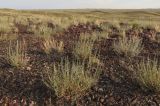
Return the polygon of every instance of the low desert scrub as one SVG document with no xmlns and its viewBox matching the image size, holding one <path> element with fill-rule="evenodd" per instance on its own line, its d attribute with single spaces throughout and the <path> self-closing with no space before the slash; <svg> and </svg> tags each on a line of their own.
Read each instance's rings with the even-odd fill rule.
<svg viewBox="0 0 160 106">
<path fill-rule="evenodd" d="M 61 30 L 64 29 L 66 29 L 73 24 L 72 20 L 73 21 L 71 18 L 65 17 L 62 18 L 58 17 L 59 18 L 54 18 L 56 21 L 55 22 L 58 26 L 62 28 Z"/>
<path fill-rule="evenodd" d="M 112 24 L 108 22 L 104 22 L 99 25 L 102 29 L 104 31 L 109 31 L 112 25 L 110 25 Z"/>
<path fill-rule="evenodd" d="M 56 20 L 55 23 L 63 29 L 67 29 L 69 26 L 74 25 L 78 25 L 80 23 L 86 24 L 88 21 L 88 19 L 86 17 L 78 15 L 79 16 L 75 15 L 77 16 L 73 16 L 67 17 L 68 16 L 64 17 L 54 17 L 54 20 Z"/>
<path fill-rule="evenodd" d="M 94 32 L 94 35 L 95 33 L 98 37 L 98 38 L 102 39 L 100 38 L 105 39 L 109 38 L 109 33 L 105 31 L 101 31 L 103 32 Z"/>
<path fill-rule="evenodd" d="M 100 72 L 100 68 L 95 68 L 94 72 L 91 73 L 91 67 L 88 63 L 87 65 L 83 62 L 73 61 L 71 62 L 67 59 L 69 58 L 63 58 L 59 64 L 55 64 L 54 63 L 53 68 L 49 69 L 46 72 L 47 77 L 45 78 L 44 76 L 44 81 L 47 86 L 51 89 L 55 91 L 56 95 L 60 98 L 63 97 L 68 100 L 73 102 L 74 101 L 78 98 L 84 95 L 86 90 L 87 90 L 93 85 L 96 83 L 99 77 Z"/>
<path fill-rule="evenodd" d="M 156 39 L 156 42 L 160 43 L 160 32 L 157 32 L 155 39 Z"/>
<path fill-rule="evenodd" d="M 29 25 L 28 19 L 30 17 L 26 17 L 28 18 L 22 16 L 19 16 L 15 18 L 13 22 L 14 22 L 14 26 L 16 29 L 15 28 L 16 32 L 21 33 L 29 33 L 30 26 Z"/>
<path fill-rule="evenodd" d="M 81 34 L 79 39 L 82 41 L 82 40 L 85 41 L 90 41 L 94 42 L 98 40 L 105 39 L 109 38 L 109 33 L 107 31 L 103 31 L 99 32 L 100 31 L 95 31 L 91 33 L 83 33 Z"/>
<path fill-rule="evenodd" d="M 0 35 L 0 41 L 1 41 L 8 40 L 6 41 L 12 40 L 16 40 L 18 36 L 15 34 L 11 34 L 13 35 Z"/>
<path fill-rule="evenodd" d="M 114 42 L 113 47 L 114 51 L 115 51 L 119 54 L 124 55 L 128 57 L 132 57 L 136 56 L 141 52 L 143 48 L 142 41 L 139 37 L 133 37 L 129 38 L 125 37 L 121 37 L 123 38 L 120 38 L 118 42 Z"/>
<path fill-rule="evenodd" d="M 19 41 L 17 40 L 16 44 L 17 45 L 13 46 L 14 45 L 10 40 L 10 42 L 7 53 L 8 59 L 10 60 L 11 64 L 12 65 L 18 67 L 22 67 L 26 66 L 29 60 L 29 57 L 28 59 L 27 54 L 25 50 L 26 50 L 26 46 L 25 42 Z"/>
<path fill-rule="evenodd" d="M 34 34 L 37 36 L 44 38 L 49 37 L 53 34 L 54 34 L 54 30 L 46 25 L 47 24 L 42 24 L 40 25 L 39 25 L 37 29 L 34 30 Z"/>
<path fill-rule="evenodd" d="M 114 19 L 111 21 L 104 21 L 104 22 L 100 24 L 100 26 L 103 30 L 104 31 L 108 31 L 112 28 L 114 27 L 115 28 L 120 29 L 119 21 Z"/>
<path fill-rule="evenodd" d="M 89 64 L 91 64 L 102 65 L 102 64 L 99 58 L 97 57 L 99 56 L 93 55 L 89 57 Z"/>
<path fill-rule="evenodd" d="M 89 34 L 90 33 L 81 34 L 78 41 L 77 41 L 75 46 L 74 49 L 74 55 L 78 57 L 84 58 L 84 59 L 88 58 L 92 55 L 92 51 L 93 49 L 94 43 L 99 37 L 98 33 L 94 32 L 95 33 Z"/>
<path fill-rule="evenodd" d="M 74 25 L 75 23 L 75 25 L 79 23 L 87 24 L 86 23 L 90 21 L 84 16 L 78 15 L 80 16 L 73 16 L 72 19 Z"/>
<path fill-rule="evenodd" d="M 76 42 L 76 47 L 75 45 L 74 52 L 75 56 L 82 57 L 83 58 L 87 58 L 92 54 L 92 50 L 93 48 L 94 42 L 89 40 L 78 40 L 80 41 Z"/>
<path fill-rule="evenodd" d="M 156 92 L 160 92 L 160 65 L 156 59 L 154 60 L 153 61 L 148 59 L 149 60 L 144 60 L 140 62 L 137 66 L 137 71 L 135 71 L 136 73 L 136 78 L 141 87 L 146 90 L 150 90 Z"/>
<path fill-rule="evenodd" d="M 74 55 L 79 59 L 81 59 L 88 60 L 89 64 L 93 64 L 100 65 L 101 63 L 101 62 L 98 57 L 99 53 L 98 54 L 98 50 L 94 49 L 94 42 L 100 38 L 104 38 L 108 36 L 106 35 L 107 36 L 103 35 L 102 37 L 101 33 L 93 32 L 95 33 L 89 34 L 81 34 L 80 38 L 79 39 L 76 43 L 75 47 L 74 48 Z"/>
<path fill-rule="evenodd" d="M 14 23 L 15 24 L 19 25 L 28 26 L 29 24 L 28 19 L 27 18 L 22 16 L 19 16 L 15 18 Z"/>
<path fill-rule="evenodd" d="M 0 26 L 0 36 L 2 36 L 6 34 L 10 34 L 12 31 L 11 26 L 7 23 L 1 23 Z"/>
<path fill-rule="evenodd" d="M 109 33 L 107 31 L 103 31 L 99 32 L 100 31 L 95 31 L 90 34 L 84 33 L 86 34 L 81 34 L 80 39 L 82 40 L 86 40 L 93 41 L 93 42 L 98 40 L 105 39 L 109 38 Z"/>
<path fill-rule="evenodd" d="M 61 52 L 62 52 L 64 48 L 64 45 L 62 41 L 59 42 L 57 41 L 53 38 L 50 37 L 48 38 L 49 37 L 45 38 L 42 44 L 43 49 L 47 55 L 48 54 L 52 51 L 52 49 L 58 50 L 56 51 Z"/>
<path fill-rule="evenodd" d="M 124 29 L 120 29 L 119 32 L 120 36 L 122 37 L 126 37 L 126 30 Z"/>
<path fill-rule="evenodd" d="M 81 33 L 79 39 L 81 41 L 88 41 L 93 42 L 97 40 L 99 36 L 97 35 L 100 33 L 96 32 L 92 32 L 94 33 Z"/>
<path fill-rule="evenodd" d="M 155 24 L 154 27 L 154 29 L 158 32 L 160 32 L 160 25 L 159 24 Z"/>
</svg>

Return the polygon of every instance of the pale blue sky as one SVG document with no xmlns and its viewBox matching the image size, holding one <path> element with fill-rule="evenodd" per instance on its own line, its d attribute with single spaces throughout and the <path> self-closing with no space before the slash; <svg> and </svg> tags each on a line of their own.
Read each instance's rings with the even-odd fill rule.
<svg viewBox="0 0 160 106">
<path fill-rule="evenodd" d="M 160 8 L 160 0 L 0 0 L 0 8 L 6 8 L 23 9 L 63 9 L 67 8 L 65 9 L 88 8 L 118 8 L 122 9 L 127 8 Z"/>
</svg>

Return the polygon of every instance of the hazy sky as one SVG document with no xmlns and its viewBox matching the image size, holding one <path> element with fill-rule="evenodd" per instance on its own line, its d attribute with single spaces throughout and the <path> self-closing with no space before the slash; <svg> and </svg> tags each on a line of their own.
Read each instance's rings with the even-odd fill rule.
<svg viewBox="0 0 160 106">
<path fill-rule="evenodd" d="M 66 9 L 79 8 L 122 8 L 120 9 L 129 8 L 160 8 L 160 0 L 0 0 L 0 8 L 7 8 L 24 9 L 61 9 L 68 8 Z"/>
</svg>

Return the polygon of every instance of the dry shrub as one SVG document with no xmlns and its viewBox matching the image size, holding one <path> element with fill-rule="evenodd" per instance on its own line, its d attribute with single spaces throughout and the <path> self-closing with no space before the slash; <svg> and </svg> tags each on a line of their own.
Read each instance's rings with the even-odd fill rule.
<svg viewBox="0 0 160 106">
<path fill-rule="evenodd" d="M 63 52 L 64 47 L 64 43 L 61 41 L 59 41 L 59 42 L 54 39 L 55 38 L 47 37 L 49 38 L 45 38 L 42 44 L 43 48 L 43 49 L 47 55 L 48 54 L 52 51 L 52 49 L 58 50 L 56 51 L 60 52 Z"/>
<path fill-rule="evenodd" d="M 74 54 L 79 57 L 79 56 L 85 58 L 89 58 L 87 57 L 91 56 L 93 47 L 93 42 L 87 41 L 78 41 L 74 49 Z"/>
<path fill-rule="evenodd" d="M 56 32 L 55 31 L 55 30 L 49 27 L 48 26 L 47 24 L 43 23 L 44 24 L 40 24 L 34 31 L 34 34 L 37 36 L 44 38 L 49 37 Z"/>
<path fill-rule="evenodd" d="M 122 55 L 123 54 L 128 57 L 134 57 L 138 55 L 142 50 L 143 49 L 142 40 L 140 38 L 136 37 L 126 38 L 128 37 L 124 37 L 120 38 L 118 42 L 114 42 L 113 47 L 114 51 L 118 52 L 117 53 Z"/>
<path fill-rule="evenodd" d="M 12 30 L 11 26 L 7 23 L 1 23 L 0 26 L 0 34 L 1 36 L 6 34 L 10 34 L 12 31 Z"/>
<path fill-rule="evenodd" d="M 93 45 L 94 47 L 94 41 L 98 38 L 94 35 L 92 36 L 91 34 L 85 33 L 86 34 L 81 34 L 79 39 L 76 43 L 75 47 L 74 48 L 74 55 L 78 57 L 81 57 L 85 59 L 92 55 Z"/>
<path fill-rule="evenodd" d="M 26 49 L 26 45 L 25 41 L 18 41 L 17 39 L 16 44 L 17 45 L 13 46 L 14 45 L 10 40 L 9 48 L 8 46 L 7 56 L 13 66 L 22 67 L 26 66 L 29 60 L 29 57 L 27 56 Z"/>
<path fill-rule="evenodd" d="M 95 71 L 91 73 L 90 71 L 91 67 L 89 64 L 85 65 L 84 62 L 80 62 L 76 61 L 69 62 L 68 58 L 63 58 L 59 64 L 54 64 L 53 67 L 54 68 L 48 69 L 47 74 L 47 78 L 44 78 L 44 81 L 47 86 L 51 89 L 55 91 L 56 95 L 59 97 L 63 97 L 68 98 L 72 101 L 76 100 L 76 99 L 84 94 L 86 90 L 88 90 L 92 85 L 96 83 L 99 77 L 100 72 L 100 68 L 98 68 L 98 67 L 93 70 Z"/>
<path fill-rule="evenodd" d="M 148 59 L 149 60 L 144 60 L 140 62 L 137 66 L 137 71 L 135 71 L 136 75 L 136 77 L 137 81 L 144 90 L 150 90 L 156 92 L 160 92 L 160 63 L 159 65 L 158 60 L 154 59 L 156 60 L 152 60 Z"/>
<path fill-rule="evenodd" d="M 6 41 L 12 40 L 16 40 L 18 36 L 19 35 L 13 34 L 11 35 L 0 35 L 0 41 L 1 41 L 8 40 Z"/>
</svg>

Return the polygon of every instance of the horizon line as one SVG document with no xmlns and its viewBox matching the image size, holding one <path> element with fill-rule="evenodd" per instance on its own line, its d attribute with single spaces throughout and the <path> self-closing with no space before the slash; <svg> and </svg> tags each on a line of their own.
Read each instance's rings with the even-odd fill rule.
<svg viewBox="0 0 160 106">
<path fill-rule="evenodd" d="M 157 10 L 155 9 L 160 9 L 160 8 L 1 8 L 0 6 L 0 9 L 4 9 L 8 10 L 6 9 L 11 10 L 83 10 L 87 9 L 92 10 L 96 9 L 99 10 L 142 10 L 153 9 Z"/>
</svg>

